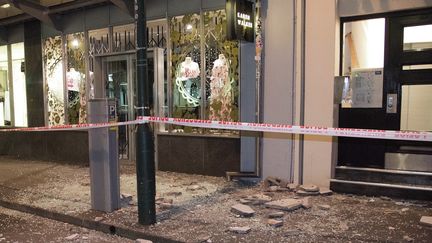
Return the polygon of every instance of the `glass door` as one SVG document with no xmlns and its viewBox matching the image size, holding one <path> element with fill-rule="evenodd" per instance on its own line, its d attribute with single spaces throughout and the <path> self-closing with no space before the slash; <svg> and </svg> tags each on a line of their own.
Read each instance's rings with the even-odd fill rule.
<svg viewBox="0 0 432 243">
<path fill-rule="evenodd" d="M 117 116 L 119 122 L 134 120 L 135 116 L 133 104 L 135 75 L 135 59 L 134 55 L 120 55 L 116 56 L 104 57 L 102 61 L 102 67 L 104 83 L 105 97 L 116 99 L 117 107 Z M 134 159 L 134 140 L 133 127 L 121 126 L 118 129 L 119 159 Z"/>
</svg>

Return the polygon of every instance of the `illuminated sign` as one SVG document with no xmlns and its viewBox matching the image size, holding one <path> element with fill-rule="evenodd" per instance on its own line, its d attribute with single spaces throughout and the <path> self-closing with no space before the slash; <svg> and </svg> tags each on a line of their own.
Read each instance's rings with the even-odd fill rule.
<svg viewBox="0 0 432 243">
<path fill-rule="evenodd" d="M 241 40 L 250 42 L 254 42 L 255 37 L 254 28 L 254 6 L 253 2 L 246 0 L 226 0 L 227 24 L 227 40 Z"/>
</svg>

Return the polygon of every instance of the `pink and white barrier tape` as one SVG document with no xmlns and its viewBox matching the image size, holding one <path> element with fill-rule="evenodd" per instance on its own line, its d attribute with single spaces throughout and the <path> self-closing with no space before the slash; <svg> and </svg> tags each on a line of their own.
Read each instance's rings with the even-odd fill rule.
<svg viewBox="0 0 432 243">
<path fill-rule="evenodd" d="M 86 124 L 66 125 L 47 127 L 40 127 L 22 128 L 6 129 L 0 130 L 0 132 L 23 131 L 53 131 L 76 130 L 85 130 L 97 128 L 101 128 L 140 124 L 149 122 L 193 127 L 217 129 L 236 130 L 263 132 L 298 134 L 328 136 L 367 138 L 398 140 L 423 141 L 432 142 L 432 132 L 412 131 L 403 131 L 381 130 L 367 129 L 345 128 L 320 127 L 314 126 L 298 126 L 282 124 L 257 123 L 202 120 L 177 118 L 151 117 L 139 117 L 136 120 L 123 122 Z"/>
</svg>

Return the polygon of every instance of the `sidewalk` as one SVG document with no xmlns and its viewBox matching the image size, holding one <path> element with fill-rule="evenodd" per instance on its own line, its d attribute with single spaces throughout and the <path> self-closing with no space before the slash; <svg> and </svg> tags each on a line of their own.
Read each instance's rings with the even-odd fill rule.
<svg viewBox="0 0 432 243">
<path fill-rule="evenodd" d="M 79 218 L 84 222 L 97 222 L 92 225 L 114 226 L 110 229 L 126 229 L 130 232 L 137 232 L 166 239 L 188 242 L 356 242 L 404 241 L 429 242 L 432 238 L 432 228 L 419 224 L 421 216 L 432 216 L 432 203 L 421 201 L 407 201 L 385 198 L 376 198 L 338 194 L 327 196 L 308 196 L 310 207 L 295 207 L 292 211 L 276 210 L 268 207 L 263 203 L 281 199 L 300 200 L 303 204 L 305 197 L 288 190 L 268 192 L 260 185 L 248 185 L 238 182 L 228 182 L 223 178 L 165 172 L 157 172 L 157 193 L 158 203 L 157 224 L 152 226 L 142 226 L 137 223 L 136 188 L 135 168 L 133 164 L 121 163 L 121 191 L 125 196 L 120 210 L 107 214 L 90 210 L 89 168 L 34 161 L 24 161 L 8 158 L 0 158 L 0 200 L 25 205 Z M 240 202 L 249 205 L 254 212 L 251 217 L 241 216 L 242 212 L 232 210 L 232 206 Z M 281 217 L 274 220 L 281 220 L 283 225 L 278 227 L 269 225 L 268 215 L 276 211 L 281 212 Z M 249 232 L 242 234 L 233 232 L 235 226 L 251 228 Z"/>
</svg>

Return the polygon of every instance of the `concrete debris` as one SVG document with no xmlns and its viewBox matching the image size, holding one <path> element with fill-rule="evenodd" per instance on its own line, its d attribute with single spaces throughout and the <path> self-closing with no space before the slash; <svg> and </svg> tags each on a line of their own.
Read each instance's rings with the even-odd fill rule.
<svg viewBox="0 0 432 243">
<path fill-rule="evenodd" d="M 125 201 L 131 201 L 133 198 L 133 196 L 129 194 L 123 194 L 122 192 L 121 197 L 121 199 Z"/>
<path fill-rule="evenodd" d="M 413 242 L 414 240 L 414 239 L 406 235 L 403 237 L 403 240 L 409 242 Z"/>
<path fill-rule="evenodd" d="M 320 188 L 320 195 L 325 196 L 332 195 L 333 193 L 334 192 L 329 189 L 325 188 Z"/>
<path fill-rule="evenodd" d="M 266 191 L 270 192 L 274 192 L 278 191 L 279 186 L 270 186 L 268 187 L 267 187 Z"/>
<path fill-rule="evenodd" d="M 282 188 L 286 188 L 289 183 L 289 181 L 278 177 L 267 177 L 264 181 L 264 187 L 267 188 L 268 188 L 272 186 L 277 186 Z"/>
<path fill-rule="evenodd" d="M 367 201 L 369 202 L 375 202 L 375 200 L 374 199 L 370 199 L 370 200 Z"/>
<path fill-rule="evenodd" d="M 298 190 L 296 191 L 297 195 L 302 196 L 315 196 L 320 195 L 320 192 L 319 191 L 315 192 L 309 192 L 302 190 Z"/>
<path fill-rule="evenodd" d="M 182 195 L 182 192 L 178 191 L 171 191 L 173 192 L 169 192 L 165 193 L 165 196 L 172 196 L 177 197 Z"/>
<path fill-rule="evenodd" d="M 409 208 L 408 208 L 402 208 L 402 210 L 400 211 L 405 212 L 409 210 Z"/>
<path fill-rule="evenodd" d="M 4 237 L 3 236 L 3 234 L 0 234 L 0 238 Z"/>
<path fill-rule="evenodd" d="M 289 229 L 291 230 L 287 230 L 284 234 L 285 237 L 294 236 L 299 235 L 300 233 L 300 231 L 295 229 Z"/>
<path fill-rule="evenodd" d="M 86 236 L 83 236 L 82 239 L 84 240 L 88 240 L 90 238 Z"/>
<path fill-rule="evenodd" d="M 428 226 L 432 226 L 432 216 L 422 216 L 420 220 L 420 224 Z"/>
<path fill-rule="evenodd" d="M 135 243 L 154 243 L 152 241 L 143 239 L 136 239 Z"/>
<path fill-rule="evenodd" d="M 281 186 L 277 187 L 277 191 L 279 192 L 283 192 L 290 191 L 289 189 L 285 187 L 279 187 Z"/>
<path fill-rule="evenodd" d="M 245 199 L 241 199 L 238 201 L 242 204 L 250 204 L 253 203 L 249 200 Z"/>
<path fill-rule="evenodd" d="M 229 231 L 232 232 L 240 234 L 246 234 L 250 232 L 251 230 L 251 228 L 249 227 L 231 227 L 230 226 Z"/>
<path fill-rule="evenodd" d="M 279 227 L 283 226 L 283 221 L 279 220 L 272 219 L 268 219 L 267 223 L 269 223 L 267 224 L 273 227 Z"/>
<path fill-rule="evenodd" d="M 271 208 L 276 209 L 287 211 L 293 211 L 301 207 L 303 201 L 294 199 L 286 198 L 288 199 L 283 199 L 269 202 L 265 203 L 265 205 L 267 208 Z"/>
<path fill-rule="evenodd" d="M 330 210 L 331 206 L 330 208 L 330 205 L 322 204 L 317 206 L 319 207 L 318 208 L 322 210 Z"/>
<path fill-rule="evenodd" d="M 291 183 L 287 185 L 287 188 L 291 191 L 295 191 L 297 189 L 298 185 L 296 184 Z"/>
<path fill-rule="evenodd" d="M 163 202 L 159 204 L 160 209 L 167 210 L 165 209 L 170 209 L 174 206 L 170 203 L 167 203 Z"/>
<path fill-rule="evenodd" d="M 271 211 L 268 215 L 268 218 L 280 218 L 284 216 L 284 212 L 276 211 L 272 212 Z"/>
<path fill-rule="evenodd" d="M 339 227 L 342 231 L 345 231 L 349 229 L 349 227 L 347 223 L 345 222 L 340 222 Z"/>
<path fill-rule="evenodd" d="M 390 226 L 387 228 L 390 230 L 395 230 L 395 228 Z"/>
<path fill-rule="evenodd" d="M 97 222 L 99 222 L 103 220 L 103 217 L 95 217 L 94 221 L 95 220 Z"/>
<path fill-rule="evenodd" d="M 314 185 L 300 185 L 299 188 L 300 189 L 306 192 L 319 192 L 320 190 L 318 186 Z"/>
<path fill-rule="evenodd" d="M 252 208 L 247 205 L 241 204 L 236 204 L 231 207 L 231 211 L 236 214 L 240 215 L 244 217 L 250 217 L 254 215 L 255 213 L 255 212 Z"/>
<path fill-rule="evenodd" d="M 392 199 L 388 197 L 384 196 L 381 196 L 380 199 L 386 201 L 391 201 Z"/>
<path fill-rule="evenodd" d="M 73 234 L 67 237 L 65 237 L 65 240 L 70 241 L 77 239 L 79 236 L 79 234 L 75 233 L 77 234 Z"/>
<path fill-rule="evenodd" d="M 194 191 L 207 189 L 205 187 L 197 185 L 191 185 L 193 186 L 189 186 L 185 189 L 188 191 Z"/>
<path fill-rule="evenodd" d="M 312 204 L 310 202 L 309 197 L 307 197 L 303 199 L 302 202 L 302 206 L 304 209 L 308 209 L 312 208 Z"/>
<path fill-rule="evenodd" d="M 243 199 L 247 201 L 248 201 L 253 205 L 259 205 L 263 204 L 267 202 L 269 202 L 273 199 L 271 197 L 266 195 L 260 194 L 254 194 L 256 195 L 249 196 Z M 247 204 L 246 202 L 245 204 Z"/>
</svg>

